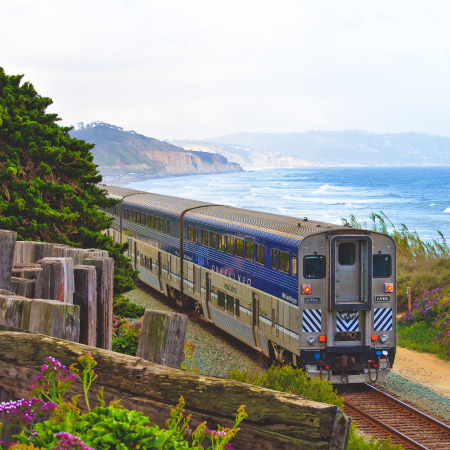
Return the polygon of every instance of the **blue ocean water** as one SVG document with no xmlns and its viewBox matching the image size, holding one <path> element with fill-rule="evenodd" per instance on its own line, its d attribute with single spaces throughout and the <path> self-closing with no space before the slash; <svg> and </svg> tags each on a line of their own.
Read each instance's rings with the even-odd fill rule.
<svg viewBox="0 0 450 450">
<path fill-rule="evenodd" d="M 383 211 L 397 228 L 403 223 L 412 231 L 417 231 L 421 239 L 428 240 L 438 238 L 437 229 L 442 232 L 450 243 L 450 167 L 397 167 L 318 167 L 275 169 L 265 169 L 235 173 L 202 175 L 143 180 L 126 184 L 130 188 L 168 195 L 175 196 L 298 217 L 302 217 L 338 224 L 342 223 L 341 218 L 349 218 L 353 213 L 359 222 L 371 226 L 370 213 Z"/>
</svg>

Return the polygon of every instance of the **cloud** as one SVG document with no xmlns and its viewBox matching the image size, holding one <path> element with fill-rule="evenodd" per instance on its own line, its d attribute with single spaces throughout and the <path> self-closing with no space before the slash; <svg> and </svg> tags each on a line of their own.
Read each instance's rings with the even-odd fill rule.
<svg viewBox="0 0 450 450">
<path fill-rule="evenodd" d="M 449 4 L 445 1 L 395 1 L 363 2 L 351 0 L 311 2 L 298 0 L 262 1 L 251 0 L 207 1 L 201 0 L 181 1 L 117 0 L 89 2 L 84 0 L 74 2 L 17 0 L 3 7 L 0 23 L 2 64 L 7 74 L 24 73 L 42 95 L 51 96 L 54 101 L 53 109 L 63 118 L 65 124 L 100 120 L 160 138 L 194 138 L 240 131 L 301 131 L 307 129 L 365 129 L 369 131 L 421 131 L 449 135 L 448 125 L 442 117 L 448 116 L 450 100 L 447 85 L 450 73 Z"/>
</svg>

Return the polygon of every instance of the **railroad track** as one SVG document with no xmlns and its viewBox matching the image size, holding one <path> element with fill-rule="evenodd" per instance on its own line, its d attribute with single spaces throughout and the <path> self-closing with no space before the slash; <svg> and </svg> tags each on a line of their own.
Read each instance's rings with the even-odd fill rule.
<svg viewBox="0 0 450 450">
<path fill-rule="evenodd" d="M 344 411 L 356 424 L 360 430 L 377 438 L 386 438 L 390 435 L 393 443 L 401 444 L 403 449 L 450 449 L 450 427 L 439 421 L 368 384 L 348 386 L 338 388 L 338 393 L 344 397 Z"/>
</svg>

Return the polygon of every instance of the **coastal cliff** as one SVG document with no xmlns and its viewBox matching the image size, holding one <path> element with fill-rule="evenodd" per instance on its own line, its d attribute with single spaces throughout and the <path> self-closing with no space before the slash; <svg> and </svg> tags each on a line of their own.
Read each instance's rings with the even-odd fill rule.
<svg viewBox="0 0 450 450">
<path fill-rule="evenodd" d="M 239 164 L 230 162 L 223 156 L 218 154 L 200 151 L 185 150 L 169 143 L 141 135 L 133 131 L 126 131 L 119 127 L 101 122 L 97 122 L 88 125 L 80 124 L 77 128 L 70 131 L 71 136 L 96 145 L 91 151 L 94 156 L 94 161 L 99 167 L 100 171 L 104 177 L 155 177 L 211 173 L 235 172 L 244 170 Z"/>
</svg>

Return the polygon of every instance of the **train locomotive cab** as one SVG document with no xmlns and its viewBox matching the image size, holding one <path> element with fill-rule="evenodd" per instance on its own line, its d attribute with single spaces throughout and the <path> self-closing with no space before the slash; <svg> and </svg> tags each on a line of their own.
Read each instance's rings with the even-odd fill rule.
<svg viewBox="0 0 450 450">
<path fill-rule="evenodd" d="M 325 233 L 313 235 L 304 239 L 299 250 L 299 259 L 302 263 L 303 269 L 299 274 L 299 327 L 301 331 L 299 343 L 300 360 L 310 375 L 323 377 L 334 383 L 350 383 L 382 381 L 393 363 L 395 354 L 396 326 L 395 262 L 395 244 L 390 237 L 375 232 L 363 231 L 357 234 L 352 229 L 347 233 Z"/>
</svg>

